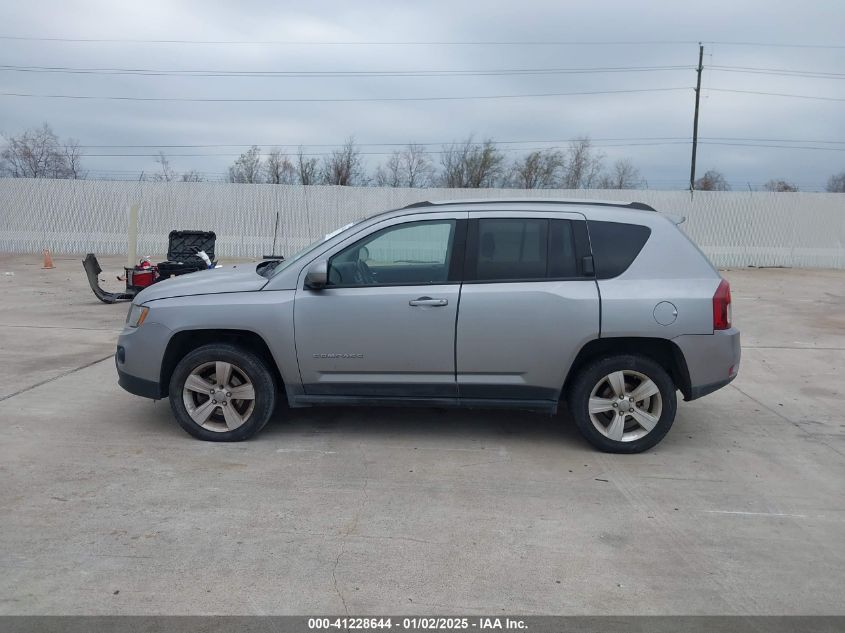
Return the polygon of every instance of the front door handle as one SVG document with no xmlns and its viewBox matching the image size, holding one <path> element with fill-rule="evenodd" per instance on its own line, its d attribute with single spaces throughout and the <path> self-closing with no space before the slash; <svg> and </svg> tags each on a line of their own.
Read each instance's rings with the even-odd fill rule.
<svg viewBox="0 0 845 633">
<path fill-rule="evenodd" d="M 416 306 L 425 306 L 440 307 L 448 305 L 448 300 L 444 298 L 433 298 L 426 296 L 417 299 L 409 301 L 409 306 L 415 307 Z"/>
</svg>

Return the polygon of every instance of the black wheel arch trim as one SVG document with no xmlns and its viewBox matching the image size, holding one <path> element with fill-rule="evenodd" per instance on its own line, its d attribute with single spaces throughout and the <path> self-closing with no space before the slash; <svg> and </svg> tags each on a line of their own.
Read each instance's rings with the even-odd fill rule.
<svg viewBox="0 0 845 633">
<path fill-rule="evenodd" d="M 676 343 L 669 339 L 653 337 L 599 337 L 586 342 L 577 353 L 567 373 L 561 393 L 565 396 L 579 369 L 595 358 L 611 355 L 643 355 L 660 364 L 669 374 L 678 390 L 680 390 L 686 401 L 699 397 L 705 394 L 695 394 L 692 388 L 688 367 L 683 353 Z"/>
<path fill-rule="evenodd" d="M 255 331 L 238 328 L 202 328 L 181 330 L 174 332 L 168 341 L 161 363 L 160 372 L 161 398 L 168 397 L 170 377 L 181 359 L 187 354 L 203 345 L 215 343 L 227 343 L 237 345 L 243 345 L 262 359 L 274 375 L 278 389 L 283 392 L 285 383 L 281 375 L 281 371 L 271 350 L 264 337 Z"/>
</svg>

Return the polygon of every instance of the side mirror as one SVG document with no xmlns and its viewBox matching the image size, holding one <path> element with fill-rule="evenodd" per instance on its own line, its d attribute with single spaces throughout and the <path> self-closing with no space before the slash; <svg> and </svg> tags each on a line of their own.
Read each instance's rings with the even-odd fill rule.
<svg viewBox="0 0 845 633">
<path fill-rule="evenodd" d="M 304 282 L 305 288 L 313 290 L 319 290 L 324 288 L 328 282 L 328 262 L 325 260 L 321 260 L 311 265 L 307 271 Z"/>
</svg>

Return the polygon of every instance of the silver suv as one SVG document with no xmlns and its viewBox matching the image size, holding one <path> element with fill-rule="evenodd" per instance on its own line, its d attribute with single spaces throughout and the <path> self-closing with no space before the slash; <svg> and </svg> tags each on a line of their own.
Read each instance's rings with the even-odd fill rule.
<svg viewBox="0 0 845 633">
<path fill-rule="evenodd" d="M 730 287 L 672 218 L 640 203 L 514 199 L 504 200 L 424 202 L 382 213 L 343 228 L 287 259 L 198 272 L 152 285 L 135 297 L 115 352 L 120 385 L 132 393 L 154 399 L 169 398 L 177 422 L 194 437 L 217 442 L 249 439 L 267 423 L 282 391 L 290 407 L 321 405 L 359 405 L 503 407 L 554 414 L 563 399 L 584 438 L 603 451 L 634 453 L 653 447 L 669 431 L 676 413 L 676 389 L 689 401 L 725 386 L 736 376 L 740 359 L 739 332 L 730 325 Z"/>
</svg>

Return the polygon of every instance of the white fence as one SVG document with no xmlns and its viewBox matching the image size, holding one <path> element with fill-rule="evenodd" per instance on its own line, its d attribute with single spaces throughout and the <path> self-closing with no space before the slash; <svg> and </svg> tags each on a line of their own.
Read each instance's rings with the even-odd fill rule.
<svg viewBox="0 0 845 633">
<path fill-rule="evenodd" d="M 140 203 L 138 253 L 159 256 L 166 252 L 168 232 L 173 229 L 199 229 L 217 232 L 217 254 L 224 257 L 251 257 L 271 253 L 278 214 L 276 253 L 290 254 L 341 225 L 374 213 L 427 199 L 485 198 L 529 196 L 547 198 L 595 198 L 646 202 L 661 211 L 688 217 L 683 227 L 717 266 L 780 266 L 836 268 L 845 269 L 845 194 L 742 192 L 696 192 L 692 199 L 688 192 L 596 190 L 412 189 L 230 184 L 226 183 L 171 183 L 8 179 L 0 179 L 0 252 L 35 253 L 46 247 L 57 253 L 125 254 L 129 203 Z"/>
</svg>

